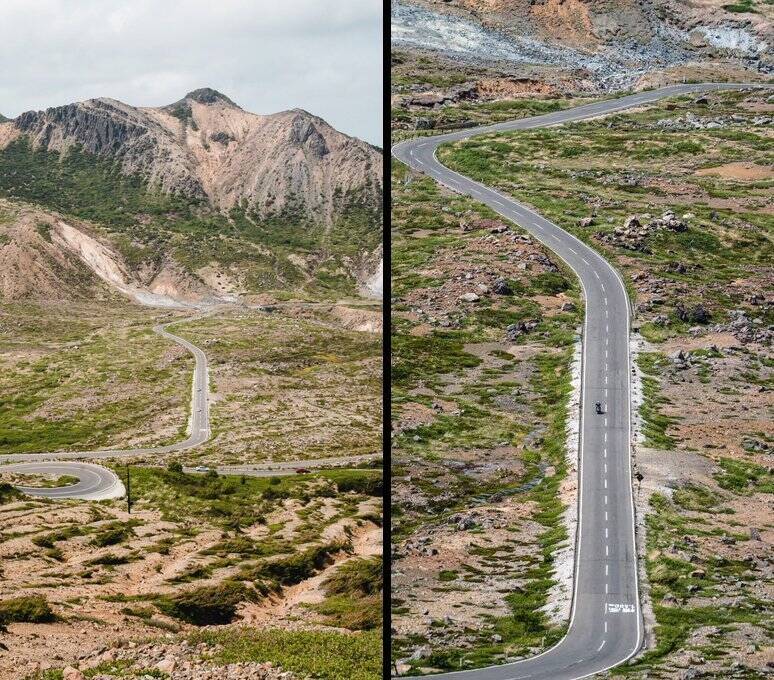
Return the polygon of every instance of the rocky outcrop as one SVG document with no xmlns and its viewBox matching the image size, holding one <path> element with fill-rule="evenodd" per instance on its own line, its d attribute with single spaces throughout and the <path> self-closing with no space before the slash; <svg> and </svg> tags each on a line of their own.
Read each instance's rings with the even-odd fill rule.
<svg viewBox="0 0 774 680">
<path fill-rule="evenodd" d="M 611 232 L 600 232 L 596 234 L 597 238 L 612 245 L 634 251 L 649 252 L 647 241 L 650 236 L 660 230 L 667 230 L 675 232 L 682 232 L 688 229 L 687 220 L 694 216 L 686 213 L 680 220 L 672 211 L 665 211 L 661 218 L 651 219 L 650 215 L 641 216 L 642 220 L 636 215 L 629 216 L 622 227 L 617 227 Z M 644 219 L 649 221 L 643 223 Z"/>
<path fill-rule="evenodd" d="M 719 64 L 730 72 L 744 70 L 754 76 L 772 73 L 772 14 L 762 3 L 756 4 L 753 12 L 728 11 L 732 5 L 722 0 L 680 2 L 669 0 L 394 0 L 391 5 L 393 46 L 401 50 L 431 51 L 454 62 L 488 66 L 515 75 L 530 77 L 542 72 L 547 82 L 561 83 L 563 77 L 576 80 L 574 89 L 593 91 L 654 85 L 650 78 L 662 74 L 673 82 L 681 78 L 681 74 L 669 72 L 687 66 L 692 68 L 710 65 L 717 74 Z M 557 68 L 563 76 L 555 81 Z"/>
</svg>

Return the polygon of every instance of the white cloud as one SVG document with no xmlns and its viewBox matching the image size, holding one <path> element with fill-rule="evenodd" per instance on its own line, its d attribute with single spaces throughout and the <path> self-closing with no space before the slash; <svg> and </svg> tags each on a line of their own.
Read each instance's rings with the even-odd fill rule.
<svg viewBox="0 0 774 680">
<path fill-rule="evenodd" d="M 140 107 L 170 104 L 192 89 L 208 86 L 222 91 L 244 108 L 262 114 L 299 106 L 321 116 L 342 131 L 381 145 L 382 130 L 382 0 L 3 0 L 0 4 L 0 112 L 8 116 L 98 96 L 109 96 Z"/>
</svg>

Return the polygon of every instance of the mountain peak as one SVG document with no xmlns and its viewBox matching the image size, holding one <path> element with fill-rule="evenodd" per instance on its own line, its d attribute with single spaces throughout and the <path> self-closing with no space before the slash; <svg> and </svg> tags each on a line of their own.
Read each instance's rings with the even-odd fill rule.
<svg viewBox="0 0 774 680">
<path fill-rule="evenodd" d="M 204 104 L 225 103 L 238 108 L 238 105 L 225 95 L 212 88 L 206 87 L 193 90 L 185 95 L 184 100 L 190 100 Z"/>
</svg>

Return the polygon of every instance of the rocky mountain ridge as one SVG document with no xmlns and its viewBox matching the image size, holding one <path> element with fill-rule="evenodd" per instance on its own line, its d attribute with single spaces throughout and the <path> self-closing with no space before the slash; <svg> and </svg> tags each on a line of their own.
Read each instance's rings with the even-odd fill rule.
<svg viewBox="0 0 774 680">
<path fill-rule="evenodd" d="M 245 112 L 226 96 L 208 87 L 193 91 L 176 103 L 160 108 L 137 108 L 109 98 L 97 98 L 39 111 L 27 111 L 3 126 L 10 129 L 0 133 L 0 149 L 24 134 L 35 149 L 64 152 L 77 145 L 87 153 L 119 160 L 123 173 L 140 175 L 152 186 L 165 192 L 208 201 L 223 211 L 242 204 L 261 216 L 300 211 L 310 221 L 330 224 L 341 210 L 346 196 L 377 205 L 382 201 L 381 153 L 366 143 L 338 132 L 320 118 L 298 108 L 266 116 Z"/>
<path fill-rule="evenodd" d="M 378 298 L 380 287 L 375 280 L 382 258 L 382 153 L 371 145 L 336 131 L 322 119 L 298 108 L 266 116 L 246 112 L 218 91 L 204 87 L 165 107 L 138 108 L 104 97 L 23 114 L 0 125 L 0 198 L 8 199 L 16 213 L 37 209 L 56 218 L 43 218 L 60 233 L 59 221 L 79 223 L 124 264 L 119 289 L 135 298 L 137 285 L 152 304 L 156 293 L 184 302 L 227 301 L 270 291 L 297 291 L 326 297 L 359 294 Z M 36 251 L 53 268 L 53 280 L 63 284 L 42 287 L 49 299 L 63 299 L 68 288 L 58 275 L 62 262 L 34 241 L 38 238 L 33 227 L 20 230 L 0 224 L 0 256 L 16 274 L 2 285 L 0 296 L 17 297 L 17 291 L 34 289 L 36 277 L 23 281 L 33 269 L 20 262 Z M 52 245 L 66 247 L 61 238 Z"/>
</svg>

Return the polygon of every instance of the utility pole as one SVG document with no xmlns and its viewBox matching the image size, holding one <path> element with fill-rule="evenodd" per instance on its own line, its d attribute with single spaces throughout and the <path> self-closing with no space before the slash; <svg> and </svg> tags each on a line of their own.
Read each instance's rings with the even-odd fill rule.
<svg viewBox="0 0 774 680">
<path fill-rule="evenodd" d="M 127 511 L 129 515 L 131 512 L 131 499 L 130 494 L 131 490 L 130 483 L 130 475 L 128 462 L 125 466 L 126 470 L 126 481 L 127 503 Z"/>
</svg>

